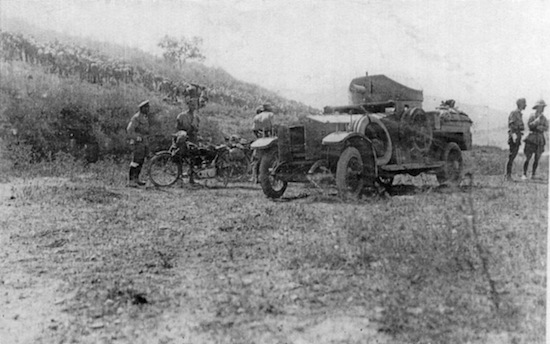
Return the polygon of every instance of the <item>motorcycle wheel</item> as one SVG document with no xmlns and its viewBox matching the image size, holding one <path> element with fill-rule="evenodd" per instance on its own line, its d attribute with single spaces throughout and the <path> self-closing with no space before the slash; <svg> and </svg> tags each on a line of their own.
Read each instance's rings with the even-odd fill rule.
<svg viewBox="0 0 550 344">
<path fill-rule="evenodd" d="M 216 173 L 218 181 L 222 182 L 224 187 L 228 184 L 231 174 L 231 163 L 229 159 L 229 152 L 227 151 L 223 151 L 225 152 L 220 153 L 216 161 Z"/>
<path fill-rule="evenodd" d="M 176 161 L 170 152 L 167 151 L 158 153 L 151 159 L 148 172 L 150 181 L 157 187 L 164 187 L 173 185 L 178 180 L 182 173 L 182 164 Z"/>
<path fill-rule="evenodd" d="M 225 187 L 230 181 L 235 182 L 240 181 L 247 176 L 249 169 L 249 162 L 248 157 L 238 160 L 230 161 L 229 151 L 224 151 L 226 152 L 221 153 L 216 162 L 216 167 L 218 178 L 223 184 Z"/>
</svg>

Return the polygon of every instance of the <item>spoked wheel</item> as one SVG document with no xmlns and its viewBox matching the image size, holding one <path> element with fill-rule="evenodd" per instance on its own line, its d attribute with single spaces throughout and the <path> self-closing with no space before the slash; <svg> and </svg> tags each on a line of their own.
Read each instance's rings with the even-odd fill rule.
<svg viewBox="0 0 550 344">
<path fill-rule="evenodd" d="M 437 173 L 437 179 L 440 184 L 447 184 L 457 186 L 460 182 L 462 178 L 463 164 L 463 160 L 461 151 L 459 146 L 456 143 L 452 142 L 447 144 L 443 153 L 442 160 L 444 161 L 444 165 Z"/>
<path fill-rule="evenodd" d="M 217 178 L 225 186 L 230 182 L 235 182 L 240 181 L 246 178 L 248 174 L 250 167 L 249 157 L 245 156 L 241 159 L 237 160 L 231 160 L 229 151 L 223 151 L 218 157 L 216 161 Z"/>
<path fill-rule="evenodd" d="M 363 172 L 363 164 L 361 156 L 358 150 L 354 147 L 348 147 L 343 152 L 338 160 L 336 174 L 336 183 L 340 197 L 344 199 L 349 198 L 356 198 L 360 193 L 364 185 Z"/>
<path fill-rule="evenodd" d="M 182 164 L 176 161 L 170 152 L 166 151 L 156 154 L 151 160 L 149 166 L 149 178 L 152 183 L 158 187 L 164 187 L 173 185 L 178 179 L 182 173 Z"/>
<path fill-rule="evenodd" d="M 279 161 L 277 154 L 278 153 L 274 151 L 274 152 L 263 154 L 260 160 L 259 175 L 260 182 L 263 191 L 266 196 L 270 198 L 280 198 L 286 190 L 287 186 L 287 182 L 279 179 L 272 174 L 273 169 L 278 165 Z"/>
<path fill-rule="evenodd" d="M 229 152 L 225 151 L 219 155 L 216 161 L 216 173 L 218 181 L 222 182 L 225 188 L 231 178 L 233 173 L 231 163 L 229 159 Z"/>
</svg>

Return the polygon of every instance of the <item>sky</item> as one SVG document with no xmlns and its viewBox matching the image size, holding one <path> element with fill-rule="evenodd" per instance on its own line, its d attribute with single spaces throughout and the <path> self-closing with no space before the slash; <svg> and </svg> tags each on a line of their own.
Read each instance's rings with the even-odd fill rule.
<svg viewBox="0 0 550 344">
<path fill-rule="evenodd" d="M 519 97 L 526 97 L 530 107 L 541 97 L 550 102 L 550 0 L 502 0 L 498 1 L 448 0 L 292 0 L 34 0 L 0 0 L 0 27 L 2 18 L 21 18 L 45 29 L 136 47 L 155 54 L 160 54 L 157 42 L 166 34 L 174 36 L 201 36 L 204 40 L 202 48 L 206 59 L 205 64 L 222 68 L 240 80 L 257 84 L 287 97 L 318 108 L 328 105 L 347 105 L 347 88 L 351 79 L 366 74 L 385 74 L 408 86 L 423 90 L 425 95 L 456 99 L 458 104 L 462 102 L 510 111 Z"/>
</svg>

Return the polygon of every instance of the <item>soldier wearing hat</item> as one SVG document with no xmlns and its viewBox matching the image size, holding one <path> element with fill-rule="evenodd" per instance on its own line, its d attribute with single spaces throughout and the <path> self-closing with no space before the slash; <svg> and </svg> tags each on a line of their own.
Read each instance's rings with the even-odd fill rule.
<svg viewBox="0 0 550 344">
<path fill-rule="evenodd" d="M 147 154 L 148 154 L 148 135 L 150 134 L 149 111 L 149 101 L 145 100 L 138 105 L 139 111 L 133 115 L 127 127 L 128 138 L 132 149 L 132 160 L 130 164 L 129 177 L 129 182 L 128 186 L 135 187 L 145 185 L 145 182 L 139 181 L 139 176 Z"/>
<path fill-rule="evenodd" d="M 256 109 L 256 114 L 253 120 L 253 131 L 256 137 L 266 137 L 271 136 L 273 129 L 273 125 L 272 121 L 274 116 L 273 110 L 271 104 L 266 103 Z"/>
<path fill-rule="evenodd" d="M 546 142 L 544 134 L 548 129 L 548 120 L 543 114 L 546 103 L 542 99 L 537 102 L 533 108 L 537 111 L 528 118 L 528 127 L 530 131 L 529 135 L 526 137 L 524 151 L 526 158 L 523 168 L 523 173 L 522 180 L 526 180 L 529 163 L 532 156 L 534 155 L 534 158 L 531 175 L 533 179 L 537 178 L 536 173 L 540 157 L 543 153 Z"/>
<path fill-rule="evenodd" d="M 266 103 L 261 105 L 256 108 L 256 114 L 253 120 L 253 131 L 254 135 L 258 138 L 264 137 L 268 137 L 272 135 L 274 130 L 272 121 L 274 116 L 273 109 L 270 103 Z M 252 170 L 253 174 L 252 179 L 253 182 L 258 182 L 259 170 L 259 163 L 257 155 L 255 150 L 252 157 Z"/>
<path fill-rule="evenodd" d="M 506 166 L 506 170 L 505 179 L 511 181 L 512 179 L 512 169 L 514 160 L 516 157 L 520 147 L 524 129 L 524 125 L 522 117 L 522 112 L 526 107 L 526 102 L 525 98 L 521 98 L 516 101 L 517 109 L 511 112 L 508 118 L 508 133 L 509 155 L 508 160 Z"/>
<path fill-rule="evenodd" d="M 188 140 L 194 143 L 197 143 L 198 139 L 199 123 L 199 119 L 195 112 L 197 110 L 193 102 L 189 102 L 187 110 L 182 112 L 177 115 L 176 122 L 176 128 L 178 131 L 182 130 L 187 133 Z"/>
</svg>

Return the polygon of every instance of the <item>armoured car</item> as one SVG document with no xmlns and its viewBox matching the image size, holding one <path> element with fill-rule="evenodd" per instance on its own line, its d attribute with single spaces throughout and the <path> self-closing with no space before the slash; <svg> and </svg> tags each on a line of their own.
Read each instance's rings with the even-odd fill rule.
<svg viewBox="0 0 550 344">
<path fill-rule="evenodd" d="M 322 114 L 308 116 L 300 125 L 278 127 L 277 136 L 257 139 L 251 146 L 259 157 L 259 179 L 264 194 L 271 198 L 279 198 L 284 194 L 289 182 L 310 182 L 322 188 L 328 185 L 335 185 L 340 195 L 345 198 L 358 195 L 365 187 L 390 187 L 396 174 L 417 175 L 421 173 L 434 173 L 440 183 L 458 184 L 461 180 L 463 167 L 462 151 L 471 149 L 472 144 L 471 127 L 472 122 L 468 115 L 456 109 L 453 100 L 444 101 L 435 111 L 426 111 L 422 109 L 423 95 L 422 91 L 407 87 L 383 75 L 367 76 L 352 79 L 349 88 L 350 106 L 325 107 Z"/>
</svg>

